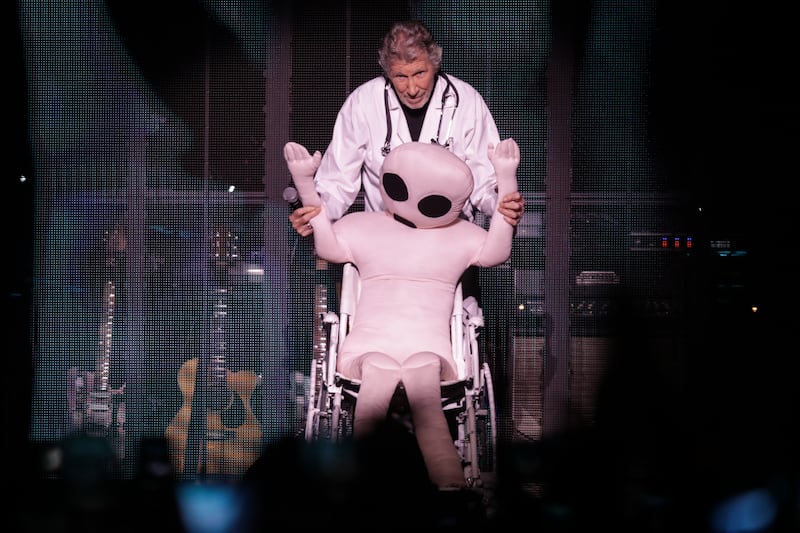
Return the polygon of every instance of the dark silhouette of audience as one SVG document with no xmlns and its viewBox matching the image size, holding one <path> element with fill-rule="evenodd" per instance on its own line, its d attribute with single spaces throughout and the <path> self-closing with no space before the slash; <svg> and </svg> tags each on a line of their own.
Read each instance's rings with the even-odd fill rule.
<svg viewBox="0 0 800 533">
<path fill-rule="evenodd" d="M 227 503 L 236 508 L 227 529 L 203 530 L 254 533 L 273 530 L 340 529 L 344 531 L 428 529 L 442 531 L 507 531 L 519 528 L 547 533 L 587 532 L 605 529 L 634 532 L 785 533 L 800 527 L 800 471 L 798 467 L 797 388 L 785 361 L 795 356 L 791 328 L 787 328 L 783 307 L 768 307 L 757 313 L 704 297 L 693 303 L 675 324 L 653 323 L 634 306 L 635 300 L 621 296 L 612 319 L 615 342 L 596 399 L 595 422 L 529 443 L 499 442 L 498 486 L 489 505 L 476 490 L 440 491 L 431 485 L 415 439 L 406 426 L 390 418 L 371 435 L 334 444 L 291 437 L 267 448 L 239 483 L 207 485 L 210 492 L 229 489 Z M 203 497 L 203 490 L 190 491 L 171 474 L 167 443 L 162 439 L 145 439 L 141 444 L 138 476 L 130 481 L 117 480 L 113 455 L 104 441 L 77 437 L 60 442 L 59 468 L 43 468 L 44 449 L 36 449 L 28 462 L 29 474 L 11 499 L 16 505 L 15 531 L 156 531 L 197 532 L 186 515 L 190 498 Z M 667 355 L 662 350 L 667 339 L 672 347 Z M 680 340 L 670 336 L 681 330 Z"/>
</svg>

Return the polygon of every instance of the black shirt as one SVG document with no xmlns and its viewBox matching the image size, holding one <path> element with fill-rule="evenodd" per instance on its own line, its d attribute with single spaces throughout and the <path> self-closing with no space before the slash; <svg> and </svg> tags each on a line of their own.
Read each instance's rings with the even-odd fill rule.
<svg viewBox="0 0 800 533">
<path fill-rule="evenodd" d="M 423 107 L 416 109 L 412 109 L 401 103 L 401 107 L 405 115 L 411 137 L 413 141 L 418 141 L 430 101 L 430 98 Z"/>
</svg>

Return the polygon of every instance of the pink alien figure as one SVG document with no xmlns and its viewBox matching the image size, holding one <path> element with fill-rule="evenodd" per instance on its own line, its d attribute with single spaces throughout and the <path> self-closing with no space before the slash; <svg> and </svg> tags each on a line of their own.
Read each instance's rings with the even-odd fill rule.
<svg viewBox="0 0 800 533">
<path fill-rule="evenodd" d="M 346 377 L 362 380 L 354 415 L 354 437 L 365 435 L 386 419 L 396 387 L 403 383 L 415 434 L 431 482 L 439 489 L 461 488 L 466 484 L 463 468 L 441 405 L 441 381 L 458 379 L 451 343 L 450 326 L 455 290 L 462 274 L 469 266 L 494 267 L 510 258 L 514 229 L 499 213 L 492 217 L 488 230 L 460 217 L 462 208 L 472 192 L 473 180 L 469 167 L 450 151 L 436 144 L 412 142 L 395 147 L 386 157 L 381 170 L 381 193 L 387 211 L 351 213 L 332 223 L 323 211 L 311 220 L 316 256 L 334 263 L 352 263 L 358 269 L 361 285 L 354 322 L 338 355 L 337 370 Z M 289 141 L 284 148 L 285 159 L 304 206 L 322 204 L 314 186 L 314 175 L 320 163 L 320 151 L 311 155 L 304 146 Z M 488 149 L 497 177 L 499 199 L 517 190 L 516 172 L 520 161 L 519 147 L 511 137 Z"/>
</svg>

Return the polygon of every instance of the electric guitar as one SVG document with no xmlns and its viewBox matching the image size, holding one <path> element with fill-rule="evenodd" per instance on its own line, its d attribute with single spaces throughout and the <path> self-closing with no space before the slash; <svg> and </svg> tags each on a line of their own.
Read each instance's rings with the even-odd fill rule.
<svg viewBox="0 0 800 533">
<path fill-rule="evenodd" d="M 118 254 L 124 252 L 127 244 L 123 228 L 119 226 L 105 235 L 106 251 L 106 279 L 103 286 L 102 315 L 99 331 L 98 354 L 94 370 L 82 370 L 77 367 L 69 368 L 67 375 L 67 397 L 70 433 L 106 438 L 118 460 L 124 459 L 125 450 L 125 420 L 124 385 L 115 389 L 110 386 L 110 379 L 112 359 L 112 341 L 116 298 L 115 269 Z"/>
<path fill-rule="evenodd" d="M 312 356 L 308 383 L 299 389 L 303 394 L 297 395 L 298 417 L 304 420 L 304 432 L 306 439 L 311 439 L 314 432 L 314 421 L 316 416 L 314 413 L 325 409 L 327 391 L 326 382 L 328 360 L 327 355 L 330 335 L 329 326 L 324 320 L 328 309 L 327 294 L 328 288 L 327 261 L 316 257 L 314 296 L 314 303 L 312 329 Z M 304 412 L 299 413 L 301 404 Z"/>
<path fill-rule="evenodd" d="M 188 475 L 196 458 L 196 474 L 202 476 L 206 474 L 225 477 L 241 477 L 262 453 L 262 434 L 260 425 L 251 408 L 250 401 L 253 393 L 260 383 L 260 377 L 249 371 L 231 372 L 227 366 L 227 346 L 225 324 L 228 313 L 228 295 L 229 291 L 228 272 L 232 264 L 238 257 L 234 236 L 224 228 L 216 228 L 213 233 L 212 254 L 215 276 L 209 336 L 211 343 L 211 353 L 206 362 L 194 357 L 183 364 L 178 373 L 178 384 L 183 396 L 183 404 L 166 429 L 165 434 L 169 442 L 174 471 L 181 475 Z M 201 423 L 192 426 L 193 417 Z"/>
</svg>

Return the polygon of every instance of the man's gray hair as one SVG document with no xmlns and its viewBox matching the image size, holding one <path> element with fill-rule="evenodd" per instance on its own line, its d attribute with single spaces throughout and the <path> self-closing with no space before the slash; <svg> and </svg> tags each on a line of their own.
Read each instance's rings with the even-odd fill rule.
<svg viewBox="0 0 800 533">
<path fill-rule="evenodd" d="M 412 62 L 418 60 L 426 55 L 438 73 L 442 58 L 442 48 L 435 41 L 429 29 L 420 20 L 411 20 L 394 23 L 383 39 L 382 45 L 378 52 L 380 65 L 387 76 L 393 62 L 400 60 L 406 62 Z"/>
</svg>

